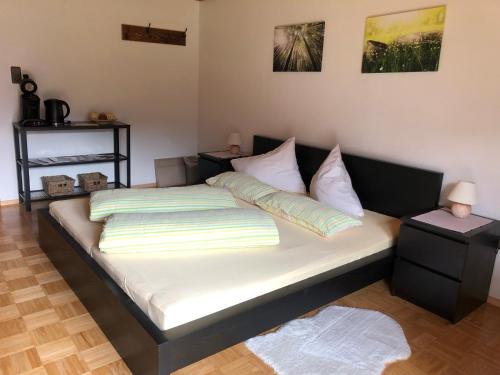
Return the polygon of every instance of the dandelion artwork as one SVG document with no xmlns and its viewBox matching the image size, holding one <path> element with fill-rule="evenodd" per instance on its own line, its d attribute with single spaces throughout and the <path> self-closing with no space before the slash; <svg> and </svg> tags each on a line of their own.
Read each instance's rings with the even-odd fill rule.
<svg viewBox="0 0 500 375">
<path fill-rule="evenodd" d="M 274 46 L 274 57 L 273 72 L 320 72 L 322 68 L 323 46 L 324 40 L 325 22 L 315 22 L 300 24 L 275 27 Z"/>
<path fill-rule="evenodd" d="M 415 72 L 438 71 L 446 10 L 445 6 L 429 8 L 366 18 L 366 24 L 362 68 L 363 73 Z"/>
</svg>

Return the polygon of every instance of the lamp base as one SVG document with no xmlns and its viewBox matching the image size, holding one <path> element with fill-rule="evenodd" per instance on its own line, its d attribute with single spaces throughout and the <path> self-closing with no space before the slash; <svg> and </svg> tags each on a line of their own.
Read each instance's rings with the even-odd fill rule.
<svg viewBox="0 0 500 375">
<path fill-rule="evenodd" d="M 468 205 L 454 202 L 451 207 L 451 211 L 455 217 L 457 217 L 463 219 L 467 218 L 471 213 L 471 209 L 472 209 L 471 205 Z"/>
<path fill-rule="evenodd" d="M 240 154 L 240 146 L 238 145 L 231 145 L 230 148 L 230 152 L 237 155 Z"/>
</svg>

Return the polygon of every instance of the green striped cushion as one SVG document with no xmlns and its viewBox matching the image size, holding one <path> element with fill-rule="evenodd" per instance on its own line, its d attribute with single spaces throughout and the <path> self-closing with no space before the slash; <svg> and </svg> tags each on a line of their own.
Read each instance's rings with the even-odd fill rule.
<svg viewBox="0 0 500 375">
<path fill-rule="evenodd" d="M 225 172 L 214 177 L 207 179 L 206 182 L 209 185 L 228 189 L 236 197 L 250 203 L 254 204 L 256 200 L 264 196 L 278 191 L 278 190 L 266 184 L 247 174 L 239 172 Z"/>
<path fill-rule="evenodd" d="M 205 185 L 199 185 L 195 186 L 166 188 L 156 189 L 127 189 L 105 190 L 99 191 L 92 193 L 90 201 L 90 221 L 103 221 L 109 216 L 116 213 L 137 213 L 170 212 L 204 210 L 230 208 L 238 207 L 234 198 L 229 192 L 223 189 L 210 187 Z"/>
<path fill-rule="evenodd" d="M 302 226 L 324 237 L 329 237 L 336 233 L 363 224 L 360 220 L 355 219 L 317 201 L 306 196 L 284 192 L 277 192 L 258 199 L 256 204 L 264 210 Z"/>
<path fill-rule="evenodd" d="M 181 212 L 142 214 L 114 214 L 107 221 L 102 232 L 99 246 L 101 251 L 105 253 L 135 253 L 222 249 L 246 248 L 279 245 L 279 234 L 276 226 L 271 216 L 260 210 L 236 208 L 234 209 L 212 210 L 193 212 Z"/>
</svg>

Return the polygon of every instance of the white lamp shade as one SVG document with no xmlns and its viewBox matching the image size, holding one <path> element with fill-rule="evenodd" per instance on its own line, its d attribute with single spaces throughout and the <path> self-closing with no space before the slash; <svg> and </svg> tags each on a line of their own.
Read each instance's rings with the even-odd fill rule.
<svg viewBox="0 0 500 375">
<path fill-rule="evenodd" d="M 228 136 L 227 144 L 230 146 L 240 146 L 241 144 L 241 137 L 239 133 L 233 133 Z"/>
<path fill-rule="evenodd" d="M 449 194 L 448 199 L 452 202 L 464 204 L 468 205 L 472 205 L 476 204 L 476 187 L 475 183 L 471 182 L 463 181 L 459 181 Z"/>
</svg>

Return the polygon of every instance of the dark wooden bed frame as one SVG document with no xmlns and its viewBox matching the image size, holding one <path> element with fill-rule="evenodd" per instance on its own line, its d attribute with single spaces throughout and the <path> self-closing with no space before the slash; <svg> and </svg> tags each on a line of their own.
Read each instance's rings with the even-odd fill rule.
<svg viewBox="0 0 500 375">
<path fill-rule="evenodd" d="M 88 310 L 134 374 L 147 375 L 165 375 L 286 322 L 379 280 L 392 274 L 393 250 L 389 249 L 369 257 L 332 270 L 189 323 L 166 331 L 160 330 L 54 218 L 45 209 L 38 212 L 39 241 L 42 248 Z M 424 170 L 347 154 L 343 154 L 344 162 L 364 208 L 396 217 L 432 209 L 437 206 L 442 184 L 443 173 Z M 302 176 L 307 187 L 313 175 L 330 151 L 307 146 L 296 145 L 297 159 Z M 282 141 L 259 136 L 254 136 L 254 154 L 262 154 L 279 146 Z"/>
</svg>

